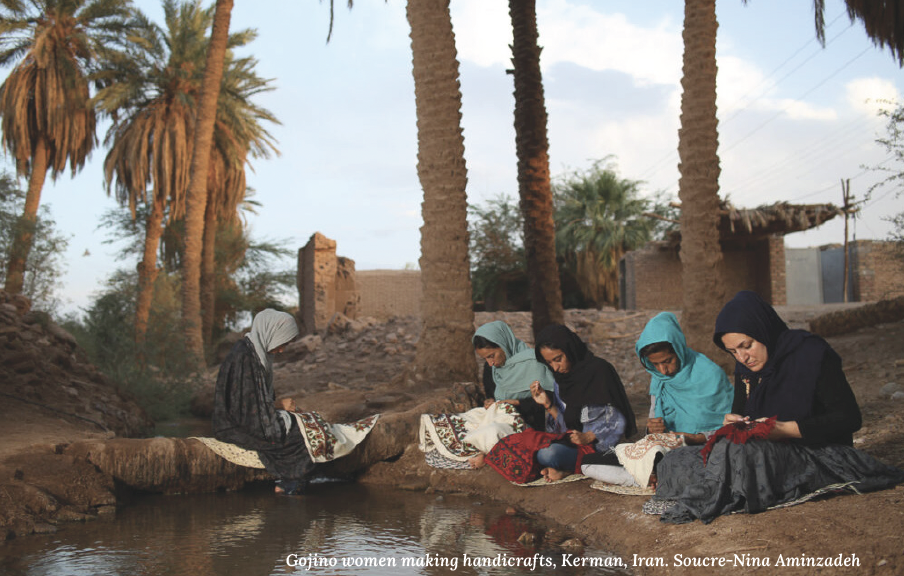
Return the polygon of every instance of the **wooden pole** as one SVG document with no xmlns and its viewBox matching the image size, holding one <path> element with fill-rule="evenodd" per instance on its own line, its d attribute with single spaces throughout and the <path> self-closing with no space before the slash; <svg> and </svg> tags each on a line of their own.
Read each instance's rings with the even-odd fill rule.
<svg viewBox="0 0 904 576">
<path fill-rule="evenodd" d="M 851 198 L 850 193 L 850 179 L 846 180 L 842 179 L 843 204 L 844 216 L 844 241 L 843 248 L 844 252 L 843 269 L 843 302 L 848 303 L 848 270 L 849 264 L 848 249 L 848 235 L 849 213 L 851 206 L 850 202 Z"/>
</svg>

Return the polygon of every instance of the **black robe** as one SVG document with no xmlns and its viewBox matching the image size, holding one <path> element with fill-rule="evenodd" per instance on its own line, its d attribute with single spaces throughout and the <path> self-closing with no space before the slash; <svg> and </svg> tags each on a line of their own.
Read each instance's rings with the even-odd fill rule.
<svg viewBox="0 0 904 576">
<path fill-rule="evenodd" d="M 287 433 L 275 405 L 275 393 L 251 342 L 246 338 L 241 338 L 233 347 L 221 367 L 217 379 L 213 417 L 213 428 L 216 439 L 247 449 L 257 451 L 267 471 L 277 478 L 291 480 L 302 480 L 313 470 L 314 464 L 295 421 Z"/>
</svg>

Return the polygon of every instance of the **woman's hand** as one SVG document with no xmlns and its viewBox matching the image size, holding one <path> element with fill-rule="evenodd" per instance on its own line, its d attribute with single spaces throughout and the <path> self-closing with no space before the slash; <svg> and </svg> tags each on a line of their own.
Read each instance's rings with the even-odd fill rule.
<svg viewBox="0 0 904 576">
<path fill-rule="evenodd" d="M 487 398 L 484 403 L 484 407 L 485 409 L 489 409 L 496 402 L 495 399 L 491 398 Z"/>
<path fill-rule="evenodd" d="M 592 431 L 586 432 L 571 431 L 569 434 L 569 438 L 572 443 L 576 445 L 585 445 L 590 444 L 596 440 L 596 436 Z"/>
<path fill-rule="evenodd" d="M 737 414 L 726 414 L 723 420 L 723 426 L 734 423 L 739 422 L 749 422 L 751 418 Z"/>
<path fill-rule="evenodd" d="M 686 433 L 678 433 L 678 435 L 684 436 L 686 446 L 687 445 L 698 445 L 705 444 L 707 440 L 705 435 L 701 433 L 696 434 Z"/>
<path fill-rule="evenodd" d="M 766 439 L 771 440 L 779 440 L 791 438 L 802 438 L 797 421 L 775 421 L 775 427 L 770 432 Z M 757 420 L 757 422 L 766 421 L 765 417 Z"/>
<path fill-rule="evenodd" d="M 664 433 L 668 431 L 665 425 L 663 417 L 654 417 L 648 419 L 647 426 L 648 433 L 652 434 L 659 433 Z"/>
<path fill-rule="evenodd" d="M 296 411 L 297 405 L 294 399 L 290 398 L 283 398 L 276 401 L 276 408 L 292 412 Z"/>
<path fill-rule="evenodd" d="M 540 385 L 540 381 L 534 381 L 530 386 L 530 391 L 535 402 L 547 410 L 550 408 L 552 403 L 546 391 Z"/>
</svg>

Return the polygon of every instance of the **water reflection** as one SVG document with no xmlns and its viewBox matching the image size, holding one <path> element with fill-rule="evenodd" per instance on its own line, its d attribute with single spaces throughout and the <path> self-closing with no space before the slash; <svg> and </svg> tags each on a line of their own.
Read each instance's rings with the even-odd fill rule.
<svg viewBox="0 0 904 576">
<path fill-rule="evenodd" d="M 57 535 L 24 537 L 0 546 L 0 573 L 31 576 L 90 575 L 277 575 L 290 574 L 394 576 L 412 574 L 430 576 L 452 573 L 466 575 L 544 573 L 543 563 L 561 564 L 560 550 L 526 547 L 516 541 L 525 530 L 543 534 L 545 526 L 527 518 L 507 516 L 499 505 L 456 496 L 439 496 L 346 484 L 317 484 L 305 498 L 277 498 L 267 489 L 207 495 L 179 496 L 149 496 L 119 511 L 115 520 L 65 525 Z M 559 568 L 557 575 L 614 574 L 601 568 Z M 601 551 L 588 549 L 583 556 L 601 561 L 607 556 Z M 535 568 L 499 567 L 499 562 L 511 566 L 519 562 Z"/>
</svg>

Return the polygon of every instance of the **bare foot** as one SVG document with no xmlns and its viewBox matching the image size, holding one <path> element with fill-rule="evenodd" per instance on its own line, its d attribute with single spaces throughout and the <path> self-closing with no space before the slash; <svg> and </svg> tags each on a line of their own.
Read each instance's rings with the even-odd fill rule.
<svg viewBox="0 0 904 576">
<path fill-rule="evenodd" d="M 652 473 L 651 472 L 648 482 L 648 488 L 655 491 L 657 486 L 657 477 L 655 473 L 656 472 Z"/>
<path fill-rule="evenodd" d="M 485 457 L 482 453 L 468 459 L 468 463 L 472 469 L 477 469 L 482 468 L 485 464 Z"/>
<path fill-rule="evenodd" d="M 552 482 L 560 480 L 570 475 L 570 473 L 565 471 L 561 471 L 553 468 L 546 468 L 541 471 L 541 475 L 545 477 L 548 482 Z"/>
</svg>

